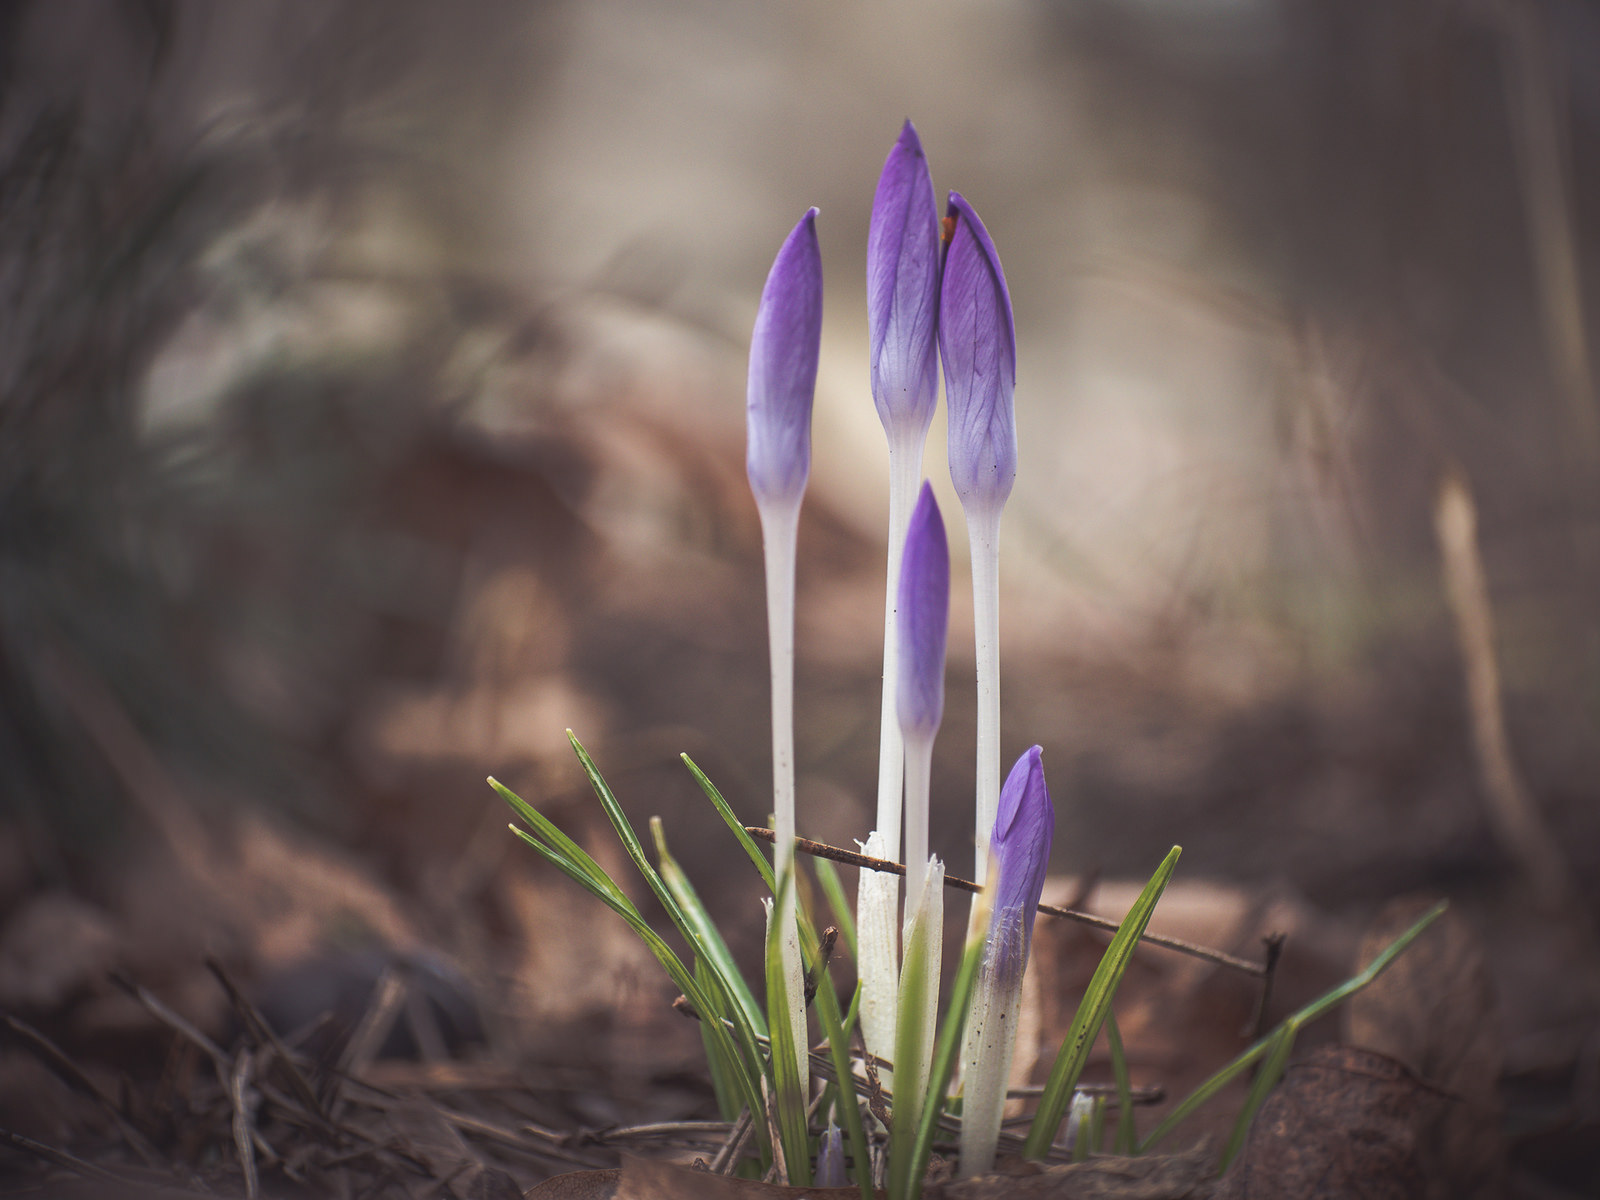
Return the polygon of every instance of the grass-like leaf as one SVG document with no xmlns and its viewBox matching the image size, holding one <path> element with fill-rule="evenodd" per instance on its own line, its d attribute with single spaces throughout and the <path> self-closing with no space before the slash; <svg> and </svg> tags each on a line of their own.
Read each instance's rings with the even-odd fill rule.
<svg viewBox="0 0 1600 1200">
<path fill-rule="evenodd" d="M 720 1114 L 726 1120 L 731 1122 L 737 1120 L 742 1107 L 742 1095 L 735 1076 L 745 1065 L 737 1061 L 729 1062 L 724 1060 L 718 1042 L 712 1035 L 709 1025 L 713 1022 L 723 1023 L 723 1016 L 719 1011 L 711 1014 L 701 1014 L 701 1037 Z M 711 969 L 702 958 L 695 961 L 694 974 L 708 1000 L 715 1004 L 716 989 L 711 977 Z"/>
<path fill-rule="evenodd" d="M 839 1093 L 835 1108 L 841 1114 L 863 1200 L 873 1200 L 870 1157 L 851 1060 L 850 1036 L 841 1017 L 836 993 L 826 971 L 818 959 L 814 942 L 808 949 L 808 957 L 817 973 L 815 1008 L 827 1043 Z M 807 932 L 802 929 L 802 939 Z"/>
<path fill-rule="evenodd" d="M 650 828 L 657 854 L 658 867 L 663 881 L 678 903 L 704 949 L 706 956 L 716 965 L 716 972 L 745 1014 L 745 1018 L 756 1032 L 764 1036 L 767 1032 L 765 1018 L 717 927 L 686 874 L 668 849 L 662 823 L 658 817 L 651 817 Z"/>
<path fill-rule="evenodd" d="M 1042 1158 L 1053 1143 L 1094 1041 L 1110 1007 L 1115 991 L 1160 897 L 1172 875 L 1182 849 L 1174 846 L 1129 910 L 1096 969 L 1053 1066 L 1024 1146 L 1025 1157 Z"/>
<path fill-rule="evenodd" d="M 716 787 L 687 754 L 681 754 L 681 758 L 705 794 L 755 865 L 769 891 L 776 892 L 776 884 L 773 868 L 756 842 L 746 831 L 743 822 L 739 820 L 729 804 Z"/>
<path fill-rule="evenodd" d="M 662 965 L 671 980 L 689 1000 L 699 1014 L 714 1014 L 721 1006 L 703 988 L 674 952 L 645 920 L 625 894 L 600 871 L 605 883 L 593 878 L 567 857 L 524 830 L 513 826 L 512 831 L 558 868 L 621 916 Z M 713 1017 L 700 1022 L 716 1046 L 716 1052 L 726 1062 L 741 1062 L 739 1051 L 726 1025 Z M 742 1103 L 755 1114 L 764 1111 L 756 1075 L 752 1070 L 738 1071 L 737 1082 Z M 756 1121 L 754 1127 L 763 1158 L 770 1160 L 771 1146 L 763 1121 Z"/>
<path fill-rule="evenodd" d="M 788 1005 L 788 996 L 782 950 L 782 924 L 778 917 L 783 905 L 789 901 L 793 872 L 786 870 L 773 904 L 768 911 L 765 970 L 773 1091 L 788 1183 L 800 1187 L 810 1186 L 811 1176 L 806 1097 L 803 1092 L 797 1057 L 806 1048 L 796 1046 Z"/>
<path fill-rule="evenodd" d="M 817 857 L 812 860 L 813 869 L 818 882 L 828 901 L 838 927 L 853 961 L 857 952 L 856 933 L 852 907 L 847 897 L 837 871 L 832 862 L 825 858 Z"/>
<path fill-rule="evenodd" d="M 953 986 L 943 1025 L 938 1034 L 929 1075 L 925 1103 L 919 1117 L 909 1165 L 910 1199 L 918 1196 L 926 1172 L 939 1119 L 962 1045 L 962 1037 L 980 967 L 992 910 L 993 896 L 992 887 L 984 890 L 975 900 L 969 922 L 969 936 Z"/>
<path fill-rule="evenodd" d="M 1254 1044 L 1200 1085 L 1161 1122 L 1139 1145 L 1139 1153 L 1145 1153 L 1171 1133 L 1173 1129 L 1250 1066 L 1279 1045 L 1278 1038 L 1288 1029 L 1292 1037 L 1308 1024 L 1371 983 L 1430 925 L 1447 909 L 1448 903 L 1442 901 L 1421 917 L 1368 964 L 1364 970 L 1332 989 L 1287 1018 L 1277 1028 Z"/>
<path fill-rule="evenodd" d="M 1136 1130 L 1130 1077 L 1124 1047 L 1113 1010 L 1107 1010 L 1105 1030 L 1110 1051 L 1118 1100 L 1118 1119 L 1114 1137 L 1114 1153 L 1121 1155 L 1133 1155 L 1136 1143 Z"/>
<path fill-rule="evenodd" d="M 591 757 L 573 733 L 568 729 L 568 736 L 583 769 L 613 828 L 639 873 L 646 881 L 682 937 L 709 966 L 726 1000 L 720 1007 L 734 1023 L 744 1050 L 746 1062 L 759 1065 L 764 1062 L 757 1047 L 754 1029 L 736 998 L 737 988 L 746 987 L 729 955 L 720 960 L 701 939 L 696 929 L 659 874 L 646 858 L 642 845 L 619 802 Z"/>
<path fill-rule="evenodd" d="M 1269 1093 L 1283 1075 L 1296 1038 L 1296 1026 L 1283 1024 L 1271 1040 L 1263 1062 L 1257 1073 L 1219 1161 L 1218 1172 L 1224 1171 L 1242 1146 L 1256 1115 Z"/>
<path fill-rule="evenodd" d="M 910 1200 L 920 1191 L 920 1177 L 914 1169 L 916 1135 L 924 1110 L 941 1105 L 943 1097 L 929 1090 L 936 1027 L 943 921 L 942 893 L 943 869 L 932 861 L 907 927 L 900 976 L 892 1082 L 893 1120 L 890 1138 L 889 1200 Z"/>
</svg>

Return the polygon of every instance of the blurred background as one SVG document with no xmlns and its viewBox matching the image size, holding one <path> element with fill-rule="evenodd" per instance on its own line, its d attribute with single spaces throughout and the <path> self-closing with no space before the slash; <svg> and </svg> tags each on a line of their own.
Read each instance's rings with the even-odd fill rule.
<svg viewBox="0 0 1600 1200">
<path fill-rule="evenodd" d="M 867 389 L 864 249 L 876 174 L 905 117 L 916 121 L 940 191 L 957 188 L 980 210 L 1005 262 L 1017 317 L 1020 466 L 1002 558 L 1003 757 L 1042 743 L 1059 814 L 1055 868 L 1084 880 L 1141 880 L 1178 841 L 1184 878 L 1259 913 L 1268 896 L 1297 906 L 1340 952 L 1385 900 L 1418 891 L 1449 895 L 1485 940 L 1525 1160 L 1547 1187 L 1586 1186 L 1600 1167 L 1537 1148 L 1593 1125 L 1600 1102 L 1595 869 L 1600 863 L 1600 407 L 1593 370 L 1600 255 L 1600 12 L 1580 0 L 949 0 L 926 4 L 350 0 L 2 0 L 0 26 L 0 1003 L 126 1070 L 160 1069 L 162 1044 L 107 973 L 120 970 L 202 1022 L 226 1020 L 207 954 L 263 988 L 369 954 L 424 957 L 475 999 L 497 1044 L 533 1058 L 580 1025 L 621 1091 L 664 1087 L 647 1058 L 660 1050 L 666 983 L 605 915 L 510 838 L 491 772 L 597 847 L 607 844 L 563 730 L 581 736 L 638 822 L 659 812 L 683 864 L 746 947 L 760 924 L 754 891 L 676 755 L 690 752 L 751 822 L 762 820 L 769 767 L 760 535 L 742 475 L 745 344 L 770 256 L 805 208 L 819 205 L 827 291 L 812 482 L 801 532 L 797 710 L 801 832 L 848 846 L 869 825 L 878 725 L 887 454 Z M 936 753 L 934 846 L 969 874 L 973 707 L 968 578 L 957 565 L 946 725 Z M 53 1129 L 21 1051 L 4 1052 L 0 1084 Z M 925 467 L 953 516 L 939 417 Z"/>
</svg>

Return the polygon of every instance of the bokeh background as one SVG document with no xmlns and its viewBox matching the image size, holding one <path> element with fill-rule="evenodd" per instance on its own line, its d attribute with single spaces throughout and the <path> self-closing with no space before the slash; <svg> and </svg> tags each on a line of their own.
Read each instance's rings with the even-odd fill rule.
<svg viewBox="0 0 1600 1200">
<path fill-rule="evenodd" d="M 949 0 L 920 4 L 354 0 L 5 0 L 0 17 L 0 1004 L 129 1069 L 161 1056 L 111 970 L 135 976 L 199 1019 L 224 1020 L 205 954 L 258 981 L 370 951 L 436 956 L 477 998 L 500 1044 L 534 1056 L 578 1024 L 619 1091 L 651 1089 L 665 985 L 600 911 L 521 852 L 482 777 L 491 773 L 603 846 L 564 729 L 583 737 L 632 813 L 662 815 L 679 857 L 747 947 L 760 909 L 676 754 L 689 751 L 754 823 L 769 769 L 759 532 L 742 477 L 744 347 L 770 255 L 806 206 L 819 205 L 827 294 L 812 481 L 801 536 L 797 695 L 801 831 L 842 844 L 866 833 L 876 765 L 887 455 L 867 389 L 864 254 L 872 187 L 903 119 L 916 121 L 940 189 L 957 188 L 980 210 L 1005 262 L 1017 317 L 1020 466 L 1002 561 L 1003 755 L 1042 743 L 1059 814 L 1055 868 L 1077 878 L 1140 879 L 1179 841 L 1184 878 L 1254 904 L 1291 903 L 1342 948 L 1386 899 L 1418 891 L 1449 895 L 1485 939 L 1531 1171 L 1548 1187 L 1586 1186 L 1596 1168 L 1535 1152 L 1552 1130 L 1592 1129 L 1600 1092 L 1594 869 L 1600 865 L 1600 408 L 1594 375 L 1600 247 L 1600 15 L 1581 0 Z M 936 753 L 934 842 L 960 874 L 970 865 L 971 603 L 957 565 L 946 725 Z M 7 1093 L 39 1095 L 21 1053 L 6 1052 Z M 952 515 L 939 417 L 926 464 Z"/>
</svg>

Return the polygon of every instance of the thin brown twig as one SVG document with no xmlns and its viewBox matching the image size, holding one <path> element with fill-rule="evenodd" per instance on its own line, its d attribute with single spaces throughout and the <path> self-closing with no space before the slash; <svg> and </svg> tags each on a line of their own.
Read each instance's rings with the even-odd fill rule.
<svg viewBox="0 0 1600 1200">
<path fill-rule="evenodd" d="M 1226 953 L 1173 938 L 1146 933 L 1140 936 L 1141 942 L 1198 958 L 1260 978 L 1265 974 L 1264 966 Z M 796 849 L 810 855 L 858 867 L 901 876 L 906 874 L 905 865 L 890 860 L 875 858 L 842 848 L 796 836 Z M 1073 909 L 1041 903 L 1037 906 L 1040 913 L 1070 920 L 1114 933 L 1121 927 L 1118 922 Z M 981 885 L 969 880 L 946 874 L 945 887 L 975 894 L 981 892 Z M 771 843 L 775 840 L 775 833 L 768 828 L 747 826 L 745 830 L 751 837 Z"/>
<path fill-rule="evenodd" d="M 750 1110 L 745 1107 L 726 1140 L 711 1161 L 710 1169 L 713 1174 L 731 1175 L 750 1140 L 753 1134 L 753 1122 Z"/>
<path fill-rule="evenodd" d="M 270 1046 L 287 1073 L 291 1089 L 303 1105 L 313 1114 L 325 1121 L 327 1116 L 314 1090 L 274 1030 L 259 1011 L 243 994 L 217 959 L 207 956 L 205 964 L 223 989 L 235 1011 L 259 1043 Z"/>
<path fill-rule="evenodd" d="M 125 1188 L 128 1184 L 128 1179 L 94 1165 L 67 1152 L 29 1138 L 0 1127 L 0 1142 L 9 1145 L 13 1148 L 88 1178 L 103 1179 Z"/>
<path fill-rule="evenodd" d="M 1253 1017 L 1242 1032 L 1252 1040 L 1258 1040 L 1266 1031 L 1267 1014 L 1276 971 L 1286 935 L 1282 933 L 1274 933 L 1263 938 L 1264 954 L 1264 971 Z"/>
<path fill-rule="evenodd" d="M 259 1192 L 259 1178 L 255 1154 L 256 1135 L 248 1092 L 252 1068 L 252 1056 L 248 1049 L 240 1049 L 228 1082 L 228 1093 L 233 1109 L 232 1132 L 243 1175 L 247 1200 L 255 1200 Z"/>
<path fill-rule="evenodd" d="M 211 1060 L 219 1079 L 226 1086 L 230 1065 L 226 1056 L 219 1046 L 191 1023 L 167 1006 L 144 988 L 118 972 L 113 972 L 110 977 L 112 982 L 136 999 L 151 1015 L 202 1051 Z"/>
<path fill-rule="evenodd" d="M 525 1132 L 542 1138 L 537 1144 L 521 1133 L 473 1116 L 440 1107 L 436 1110 L 443 1119 L 462 1132 L 475 1135 L 502 1146 L 536 1158 L 566 1162 L 593 1169 L 600 1169 L 606 1166 L 605 1161 L 597 1157 L 583 1154 L 575 1147 L 563 1143 L 560 1135 L 530 1124 L 523 1127 Z"/>
<path fill-rule="evenodd" d="M 0 1013 L 0 1019 L 14 1035 L 29 1046 L 59 1078 L 76 1090 L 90 1097 L 106 1111 L 131 1149 L 150 1167 L 159 1168 L 164 1165 L 154 1147 L 130 1121 L 124 1109 L 94 1081 L 57 1045 L 34 1027 L 8 1013 Z"/>
</svg>

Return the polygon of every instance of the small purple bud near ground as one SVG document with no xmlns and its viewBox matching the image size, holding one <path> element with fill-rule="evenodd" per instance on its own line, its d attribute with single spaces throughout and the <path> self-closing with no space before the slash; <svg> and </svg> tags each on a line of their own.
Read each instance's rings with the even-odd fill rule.
<svg viewBox="0 0 1600 1200">
<path fill-rule="evenodd" d="M 1017 1032 L 1023 978 L 1029 955 L 1032 929 L 1049 864 L 1055 821 L 1054 809 L 1044 778 L 1041 747 L 1035 745 L 1017 761 L 1003 787 L 990 845 L 996 876 L 990 884 L 995 896 L 989 932 L 964 1041 L 964 1094 L 960 1161 L 963 1178 L 988 1172 L 994 1159 Z"/>
</svg>

